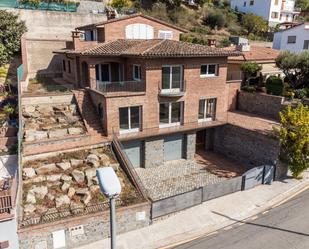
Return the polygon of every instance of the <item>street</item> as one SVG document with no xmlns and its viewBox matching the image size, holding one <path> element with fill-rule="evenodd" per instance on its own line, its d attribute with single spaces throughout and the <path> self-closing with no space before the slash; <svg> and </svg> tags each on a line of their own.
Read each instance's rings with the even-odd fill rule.
<svg viewBox="0 0 309 249">
<path fill-rule="evenodd" d="M 241 221 L 232 227 L 228 227 L 224 229 L 219 230 L 218 233 L 203 237 L 181 245 L 173 248 L 182 249 L 258 249 L 309 249 L 309 189 L 300 194 L 283 204 L 259 215 L 245 221 Z"/>
</svg>

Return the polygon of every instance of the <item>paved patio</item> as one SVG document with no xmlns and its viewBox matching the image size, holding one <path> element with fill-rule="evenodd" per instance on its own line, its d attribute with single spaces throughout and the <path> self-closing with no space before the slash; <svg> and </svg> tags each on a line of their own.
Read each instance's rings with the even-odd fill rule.
<svg viewBox="0 0 309 249">
<path fill-rule="evenodd" d="M 143 168 L 137 168 L 136 171 L 148 192 L 149 197 L 153 200 L 157 200 L 190 191 L 197 188 L 211 184 L 213 184 L 241 174 L 245 171 L 245 167 L 227 159 L 222 155 L 210 152 L 205 153 L 200 153 L 196 154 L 195 160 L 186 160 L 184 159 L 167 162 L 161 166 L 147 169 Z"/>
</svg>

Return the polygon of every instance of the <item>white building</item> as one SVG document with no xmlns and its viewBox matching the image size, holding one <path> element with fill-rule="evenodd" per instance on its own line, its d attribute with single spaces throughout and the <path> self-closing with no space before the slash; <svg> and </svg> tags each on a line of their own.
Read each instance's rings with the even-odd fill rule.
<svg viewBox="0 0 309 249">
<path fill-rule="evenodd" d="M 305 22 L 307 23 L 302 23 L 294 26 L 294 27 L 277 32 L 274 34 L 273 45 L 273 49 L 282 50 L 287 50 L 293 52 L 301 52 L 304 50 L 308 50 L 309 48 L 309 22 Z"/>
<path fill-rule="evenodd" d="M 262 17 L 269 22 L 269 26 L 274 26 L 280 23 L 287 22 L 291 22 L 295 20 L 295 17 L 300 13 L 297 11 L 295 11 L 295 0 L 230 0 L 230 4 L 232 9 L 236 11 L 247 13 L 252 13 Z"/>
</svg>

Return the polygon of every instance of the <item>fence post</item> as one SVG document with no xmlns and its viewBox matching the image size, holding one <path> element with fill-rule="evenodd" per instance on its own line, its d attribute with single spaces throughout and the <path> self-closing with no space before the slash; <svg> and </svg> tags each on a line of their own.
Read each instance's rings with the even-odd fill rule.
<svg viewBox="0 0 309 249">
<path fill-rule="evenodd" d="M 245 189 L 246 175 L 243 175 L 242 178 L 241 191 L 244 191 Z"/>
</svg>

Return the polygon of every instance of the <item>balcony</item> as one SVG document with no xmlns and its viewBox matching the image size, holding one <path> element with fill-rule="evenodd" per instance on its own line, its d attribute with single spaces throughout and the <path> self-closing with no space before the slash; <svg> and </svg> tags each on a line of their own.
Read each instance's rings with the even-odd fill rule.
<svg viewBox="0 0 309 249">
<path fill-rule="evenodd" d="M 141 93 L 145 92 L 146 89 L 145 84 L 143 81 L 129 81 L 109 82 L 104 82 L 97 80 L 95 80 L 96 90 L 97 90 L 105 94 L 109 94 L 116 93 L 114 94 L 121 93 Z"/>
<path fill-rule="evenodd" d="M 171 87 L 164 87 L 164 84 L 161 82 L 158 83 L 159 89 L 159 96 L 164 97 L 180 97 L 184 95 L 186 90 L 186 85 L 185 81 L 179 81 L 177 82 L 171 82 L 173 83 L 169 86 Z"/>
</svg>

